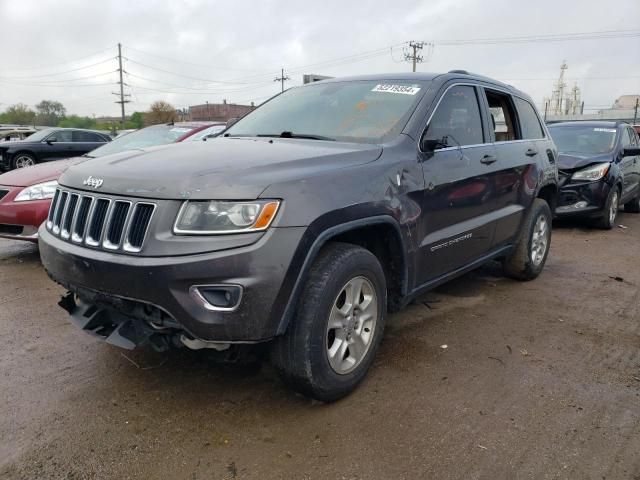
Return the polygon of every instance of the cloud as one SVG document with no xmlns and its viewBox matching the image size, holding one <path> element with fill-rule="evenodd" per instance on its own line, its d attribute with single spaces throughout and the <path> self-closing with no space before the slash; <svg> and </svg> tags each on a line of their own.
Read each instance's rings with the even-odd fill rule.
<svg viewBox="0 0 640 480">
<path fill-rule="evenodd" d="M 539 103 L 550 94 L 562 60 L 569 62 L 568 79 L 571 87 L 575 80 L 582 89 L 587 108 L 611 104 L 618 95 L 640 92 L 640 38 L 488 45 L 443 46 L 437 42 L 442 40 L 636 29 L 640 13 L 640 1 L 619 0 L 614 8 L 596 0 L 570 1 L 442 0 L 350 1 L 297 2 L 281 0 L 250 2 L 227 1 L 119 0 L 98 3 L 81 0 L 0 0 L 0 44 L 4 45 L 0 73 L 0 110 L 18 101 L 33 105 L 45 97 L 63 102 L 71 113 L 117 115 L 119 108 L 111 92 L 116 90 L 116 43 L 123 43 L 127 89 L 132 95 L 127 111 L 144 110 L 153 100 L 164 99 L 179 107 L 208 102 L 260 102 L 279 91 L 279 84 L 273 81 L 282 66 L 292 79 L 287 85 L 300 84 L 303 72 L 337 76 L 372 73 L 409 71 L 410 65 L 403 61 L 403 47 L 388 48 L 409 40 L 436 41 L 432 54 L 418 68 L 423 71 L 446 71 L 458 67 L 502 79 L 526 91 Z M 364 52 L 372 53 L 345 59 Z"/>
</svg>

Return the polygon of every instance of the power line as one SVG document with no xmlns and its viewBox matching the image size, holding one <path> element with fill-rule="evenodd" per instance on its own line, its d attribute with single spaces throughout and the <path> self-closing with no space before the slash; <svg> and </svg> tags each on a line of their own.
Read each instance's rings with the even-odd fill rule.
<svg viewBox="0 0 640 480">
<path fill-rule="evenodd" d="M 116 57 L 111 57 L 104 60 L 88 65 L 64 71 L 60 72 L 47 74 L 28 76 L 22 76 L 0 77 L 0 78 L 5 79 L 11 80 L 34 79 L 50 77 L 56 76 L 83 70 L 112 61 Z"/>
<path fill-rule="evenodd" d="M 509 43 L 534 43 L 583 40 L 596 39 L 621 38 L 640 37 L 640 30 L 611 30 L 609 31 L 601 31 L 558 34 L 521 36 L 505 37 L 495 37 L 468 39 L 440 40 L 433 41 L 436 45 L 441 46 L 481 45 Z"/>
<path fill-rule="evenodd" d="M 92 54 L 83 56 L 75 59 L 74 60 L 70 60 L 60 63 L 51 64 L 43 66 L 41 65 L 37 66 L 29 67 L 16 68 L 10 71 L 36 70 L 51 68 L 56 67 L 63 65 L 69 64 L 76 63 L 87 58 L 90 58 L 112 49 L 116 45 L 111 45 L 103 49 Z"/>
</svg>

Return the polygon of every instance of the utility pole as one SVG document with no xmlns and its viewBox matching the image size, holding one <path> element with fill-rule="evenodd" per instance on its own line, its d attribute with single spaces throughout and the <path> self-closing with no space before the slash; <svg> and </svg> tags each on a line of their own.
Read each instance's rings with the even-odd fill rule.
<svg viewBox="0 0 640 480">
<path fill-rule="evenodd" d="M 634 117 L 633 124 L 635 125 L 637 121 L 639 105 L 640 103 L 640 99 L 636 98 L 636 101 L 634 111 Z"/>
<path fill-rule="evenodd" d="M 121 105 L 121 128 L 124 128 L 125 120 L 125 103 L 130 103 L 130 100 L 125 100 L 125 97 L 130 97 L 130 94 L 124 94 L 123 70 L 122 65 L 122 60 L 121 45 L 122 44 L 118 43 L 118 57 L 119 67 L 118 69 L 119 73 L 119 77 L 120 93 L 112 92 L 112 94 L 120 97 L 120 100 L 114 102 Z"/>
<path fill-rule="evenodd" d="M 422 50 L 424 46 L 424 42 L 418 42 L 410 41 L 409 46 L 412 50 L 411 54 L 405 52 L 405 61 L 412 61 L 412 71 L 416 73 L 416 64 L 423 61 L 423 57 L 417 54 L 418 50 Z"/>
<path fill-rule="evenodd" d="M 281 90 L 283 93 L 284 89 L 284 82 L 290 80 L 290 77 L 284 75 L 284 69 L 281 69 L 281 76 L 274 79 L 275 82 L 281 82 Z"/>
</svg>

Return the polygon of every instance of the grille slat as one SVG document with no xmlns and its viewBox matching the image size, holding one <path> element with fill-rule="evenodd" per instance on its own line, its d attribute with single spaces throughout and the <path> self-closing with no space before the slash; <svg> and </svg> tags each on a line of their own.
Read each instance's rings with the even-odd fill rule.
<svg viewBox="0 0 640 480">
<path fill-rule="evenodd" d="M 62 192 L 59 200 L 56 206 L 53 223 L 53 229 L 54 233 L 58 234 L 60 230 L 60 225 L 66 205 L 66 203 L 68 196 L 68 192 Z"/>
<path fill-rule="evenodd" d="M 110 201 L 103 198 L 96 199 L 96 203 L 92 216 L 89 221 L 88 232 L 86 242 L 91 245 L 95 246 L 99 245 L 104 227 L 105 220 L 108 212 Z"/>
<path fill-rule="evenodd" d="M 94 198 L 83 196 L 78 209 L 78 214 L 74 226 L 73 225 L 72 240 L 75 242 L 81 242 L 84 238 L 87 221 L 90 210 L 91 205 Z"/>
<path fill-rule="evenodd" d="M 108 229 L 107 230 L 106 239 L 104 243 L 104 247 L 113 249 L 118 247 L 121 241 L 125 226 L 126 221 L 130 206 L 130 202 L 116 201 L 112 211 Z"/>
<path fill-rule="evenodd" d="M 109 250 L 121 250 L 131 253 L 137 253 L 142 250 L 156 204 L 148 202 L 139 202 L 117 198 L 98 197 L 81 192 L 68 191 L 59 187 L 54 195 L 48 215 L 47 228 L 55 235 L 65 240 L 97 248 L 103 248 Z"/>
<path fill-rule="evenodd" d="M 133 251 L 139 251 L 143 245 L 147 230 L 155 207 L 153 204 L 139 203 L 136 206 L 132 219 L 125 248 L 126 250 Z"/>
<path fill-rule="evenodd" d="M 64 238 L 69 238 L 70 234 L 72 223 L 74 217 L 78 199 L 80 197 L 76 194 L 72 194 L 69 198 L 67 207 L 64 213 L 64 217 L 62 221 L 61 230 L 61 236 Z"/>
</svg>

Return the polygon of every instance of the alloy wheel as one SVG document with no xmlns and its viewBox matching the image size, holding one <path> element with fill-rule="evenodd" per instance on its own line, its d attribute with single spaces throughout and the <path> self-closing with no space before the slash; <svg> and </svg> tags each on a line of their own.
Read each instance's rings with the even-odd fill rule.
<svg viewBox="0 0 640 480">
<path fill-rule="evenodd" d="M 537 219 L 533 231 L 531 246 L 531 260 L 536 267 L 541 264 L 545 256 L 548 247 L 549 239 L 549 225 L 547 219 L 544 215 L 540 215 Z"/>
<path fill-rule="evenodd" d="M 618 208 L 619 208 L 618 203 L 618 194 L 617 190 L 615 190 L 612 195 L 612 197 L 609 212 L 609 220 L 611 225 L 614 225 L 617 214 Z"/>
<path fill-rule="evenodd" d="M 35 165 L 35 163 L 34 159 L 29 156 L 23 155 L 21 155 L 16 158 L 15 164 L 16 168 L 24 168 L 26 167 Z"/>
<path fill-rule="evenodd" d="M 350 373 L 363 361 L 373 341 L 378 315 L 378 301 L 375 289 L 370 281 L 361 275 L 348 281 L 341 290 L 334 302 L 329 317 L 326 338 L 326 350 L 327 358 L 331 367 L 337 374 L 344 375 Z"/>
</svg>

